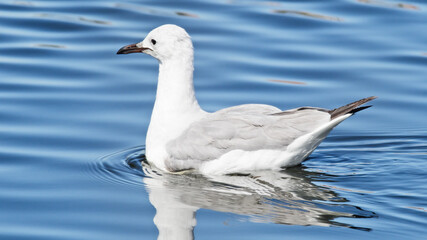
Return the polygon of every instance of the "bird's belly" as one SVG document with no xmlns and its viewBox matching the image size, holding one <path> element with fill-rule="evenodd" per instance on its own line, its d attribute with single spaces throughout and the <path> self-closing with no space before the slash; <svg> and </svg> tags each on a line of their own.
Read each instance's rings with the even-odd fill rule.
<svg viewBox="0 0 427 240">
<path fill-rule="evenodd" d="M 211 175 L 238 173 L 246 173 L 263 170 L 280 170 L 280 168 L 285 167 L 294 166 L 300 163 L 303 159 L 300 161 L 294 161 L 293 155 L 285 150 L 277 150 L 266 149 L 262 150 L 252 151 L 236 150 L 230 151 L 219 158 L 215 160 L 209 161 L 204 163 L 200 166 L 199 171 L 204 174 Z"/>
</svg>

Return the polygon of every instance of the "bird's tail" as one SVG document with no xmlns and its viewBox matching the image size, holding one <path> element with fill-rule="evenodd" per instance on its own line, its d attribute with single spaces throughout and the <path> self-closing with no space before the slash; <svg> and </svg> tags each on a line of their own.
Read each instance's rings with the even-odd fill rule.
<svg viewBox="0 0 427 240">
<path fill-rule="evenodd" d="M 329 111 L 329 112 L 331 115 L 331 120 L 343 115 L 350 113 L 353 114 L 359 111 L 363 110 L 372 106 L 373 105 L 358 107 L 361 105 L 365 104 L 365 103 L 377 98 L 376 96 L 370 96 L 372 97 L 365 98 L 346 105 Z"/>
</svg>

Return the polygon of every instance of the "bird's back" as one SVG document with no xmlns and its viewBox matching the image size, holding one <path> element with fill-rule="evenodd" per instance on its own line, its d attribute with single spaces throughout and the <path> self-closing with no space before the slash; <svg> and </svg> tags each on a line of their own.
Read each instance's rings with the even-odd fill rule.
<svg viewBox="0 0 427 240">
<path fill-rule="evenodd" d="M 273 106 L 254 104 L 250 104 L 228 108 L 209 114 L 204 118 L 191 124 L 179 137 L 169 142 L 166 146 L 169 158 L 166 164 L 169 170 L 174 171 L 191 168 L 196 168 L 204 162 L 211 161 L 218 159 L 225 154 L 234 150 L 253 151 L 264 149 L 286 151 L 287 147 L 296 139 L 306 134 L 311 132 L 330 121 L 330 115 L 327 110 L 315 108 L 302 108 L 283 111 Z"/>
</svg>

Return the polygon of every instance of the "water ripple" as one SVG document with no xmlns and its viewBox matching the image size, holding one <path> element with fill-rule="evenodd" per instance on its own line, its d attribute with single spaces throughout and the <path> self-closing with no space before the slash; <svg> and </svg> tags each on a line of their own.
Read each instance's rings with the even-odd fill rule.
<svg viewBox="0 0 427 240">
<path fill-rule="evenodd" d="M 67 21 L 74 22 L 72 21 L 81 22 L 94 24 L 101 25 L 110 25 L 113 23 L 106 21 L 98 20 L 94 19 L 90 19 L 82 16 L 76 16 L 60 14 L 44 13 L 40 13 L 33 16 L 40 18 L 53 19 L 55 19 L 63 21 Z"/>
<path fill-rule="evenodd" d="M 145 148 L 142 146 L 132 148 L 116 153 L 106 156 L 102 158 L 97 162 L 90 166 L 90 174 L 102 180 L 107 181 L 112 183 L 116 183 L 130 185 L 143 186 L 142 177 L 146 176 L 145 175 L 142 170 L 142 166 L 141 163 L 144 158 L 144 152 Z"/>
<path fill-rule="evenodd" d="M 337 217 L 358 218 L 369 218 L 377 216 L 373 212 L 364 210 L 359 207 L 351 205 L 347 199 L 341 197 L 333 191 L 334 187 L 327 186 L 323 187 L 311 183 L 312 179 L 330 178 L 334 176 L 319 173 L 307 172 L 301 168 L 295 168 L 279 172 L 257 172 L 247 176 L 211 176 L 207 177 L 195 174 L 174 174 L 162 173 L 150 167 L 145 161 L 143 153 L 144 147 L 136 147 L 104 157 L 97 163 L 90 166 L 90 174 L 103 181 L 124 185 L 130 185 L 147 188 L 153 205 L 159 210 L 159 203 L 155 199 L 174 198 L 169 201 L 169 210 L 179 198 L 180 203 L 197 208 L 205 208 L 222 212 L 229 212 L 241 215 L 248 216 L 248 220 L 256 222 L 271 222 L 279 224 L 301 225 L 336 226 L 348 227 L 366 231 L 370 229 L 347 224 L 337 221 Z M 369 193 L 365 191 L 352 191 L 359 193 Z"/>
<path fill-rule="evenodd" d="M 273 13 L 284 14 L 294 14 L 300 16 L 316 19 L 325 20 L 330 21 L 341 22 L 344 20 L 341 18 L 330 16 L 329 16 L 313 13 L 301 11 L 289 10 L 273 10 Z"/>
<path fill-rule="evenodd" d="M 412 4 L 406 3 L 395 3 L 387 1 L 377 0 L 357 0 L 358 2 L 372 5 L 380 7 L 394 8 L 398 8 L 408 10 L 419 10 L 421 9 L 417 6 Z"/>
<path fill-rule="evenodd" d="M 115 7 L 124 9 L 132 11 L 137 11 L 143 13 L 152 15 L 167 16 L 178 16 L 194 18 L 200 18 L 197 14 L 180 11 L 173 11 L 151 7 L 151 8 L 133 4 L 125 3 L 117 3 L 116 2 Z"/>
</svg>

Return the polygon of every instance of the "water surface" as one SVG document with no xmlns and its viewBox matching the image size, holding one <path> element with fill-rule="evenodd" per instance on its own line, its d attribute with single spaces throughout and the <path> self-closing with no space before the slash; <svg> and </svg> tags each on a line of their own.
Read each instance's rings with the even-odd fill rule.
<svg viewBox="0 0 427 240">
<path fill-rule="evenodd" d="M 142 239 L 169 238 L 168 231 L 178 239 L 311 239 L 417 239 L 426 234 L 427 161 L 427 81 L 427 30 L 427 4 L 423 1 L 364 0 L 326 1 L 94 1 L 0 1 L 0 186 L 0 239 Z M 374 107 L 359 113 L 338 126 L 303 165 L 279 172 L 262 172 L 247 176 L 208 177 L 196 175 L 172 175 L 159 172 L 146 165 L 142 166 L 145 137 L 155 96 L 157 61 L 141 54 L 118 56 L 114 53 L 124 45 L 141 41 L 152 28 L 172 22 L 185 28 L 193 38 L 195 50 L 195 87 L 200 106 L 209 111 L 244 103 L 262 103 L 284 108 L 311 106 L 333 108 L 364 97 L 375 95 Z"/>
</svg>

